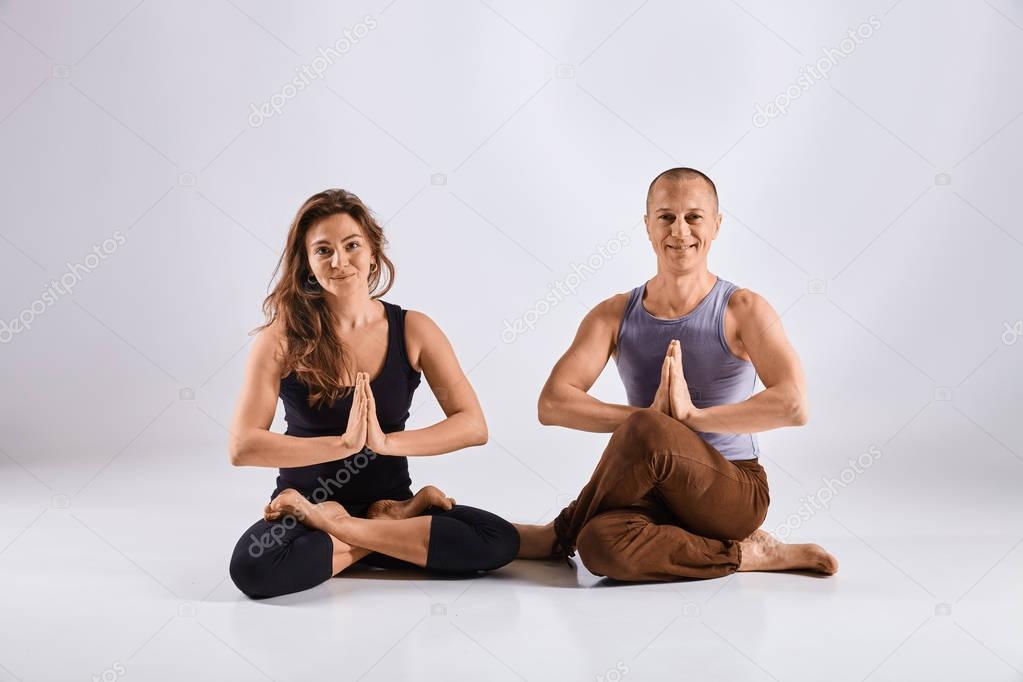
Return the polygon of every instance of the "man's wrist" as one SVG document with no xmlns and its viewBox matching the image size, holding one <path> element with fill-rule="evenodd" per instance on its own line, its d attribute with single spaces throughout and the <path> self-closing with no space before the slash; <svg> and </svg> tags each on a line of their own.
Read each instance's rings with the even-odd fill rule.
<svg viewBox="0 0 1023 682">
<path fill-rule="evenodd" d="M 694 406 L 690 406 L 683 416 L 676 418 L 682 423 L 694 430 L 699 430 L 697 427 L 702 414 L 702 410 Z"/>
</svg>

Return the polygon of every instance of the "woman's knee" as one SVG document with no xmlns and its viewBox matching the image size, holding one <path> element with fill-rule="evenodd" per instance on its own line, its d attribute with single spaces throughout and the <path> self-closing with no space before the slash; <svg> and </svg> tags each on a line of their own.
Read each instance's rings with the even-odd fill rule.
<svg viewBox="0 0 1023 682">
<path fill-rule="evenodd" d="M 520 537 L 513 524 L 498 515 L 482 510 L 476 510 L 480 513 L 477 528 L 481 536 L 486 538 L 484 551 L 482 552 L 486 558 L 481 570 L 493 570 L 505 566 L 517 557 L 520 546 Z"/>
<path fill-rule="evenodd" d="M 231 579 L 239 590 L 250 598 L 257 599 L 275 596 L 273 587 L 270 581 L 272 564 L 267 550 L 263 549 L 259 544 L 254 544 L 246 538 L 242 538 L 236 547 L 230 561 L 229 572 Z"/>
<path fill-rule="evenodd" d="M 493 523 L 494 530 L 492 559 L 495 565 L 490 570 L 503 567 L 517 558 L 520 547 L 520 537 L 518 532 L 512 524 L 506 520 L 495 515 Z"/>
<path fill-rule="evenodd" d="M 458 504 L 450 511 L 435 515 L 431 529 L 430 554 L 428 558 L 428 567 L 444 570 L 485 571 L 499 568 L 511 562 L 517 557 L 520 545 L 520 537 L 514 526 L 503 518 L 487 511 Z"/>
<path fill-rule="evenodd" d="M 332 542 L 323 531 L 310 531 L 304 527 L 273 523 L 257 522 L 237 542 L 230 560 L 229 575 L 238 589 L 251 598 L 256 599 L 280 596 L 309 588 L 330 577 L 331 570 Z M 286 551 L 288 561 L 280 561 Z"/>
</svg>

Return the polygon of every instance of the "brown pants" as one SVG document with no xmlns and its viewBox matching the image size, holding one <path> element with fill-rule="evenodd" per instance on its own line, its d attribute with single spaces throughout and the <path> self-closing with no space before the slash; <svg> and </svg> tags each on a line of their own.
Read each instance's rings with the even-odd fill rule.
<svg viewBox="0 0 1023 682">
<path fill-rule="evenodd" d="M 577 497 L 555 520 L 555 531 L 563 548 L 570 550 L 577 545 L 583 564 L 594 574 L 627 581 L 662 581 L 683 578 L 715 578 L 737 571 L 741 558 L 740 542 L 763 524 L 770 500 L 766 473 L 757 459 L 729 461 L 684 424 L 658 411 L 647 409 L 632 414 L 613 434 L 589 482 Z"/>
</svg>

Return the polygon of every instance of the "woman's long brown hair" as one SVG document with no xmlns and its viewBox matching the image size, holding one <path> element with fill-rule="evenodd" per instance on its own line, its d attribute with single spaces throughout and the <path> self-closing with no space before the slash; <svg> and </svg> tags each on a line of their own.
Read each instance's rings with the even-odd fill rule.
<svg viewBox="0 0 1023 682">
<path fill-rule="evenodd" d="M 396 270 L 384 251 L 387 242 L 381 227 L 367 206 L 355 195 L 342 189 L 328 189 L 312 196 L 303 203 L 291 224 L 284 253 L 280 257 L 271 280 L 280 272 L 280 279 L 264 301 L 262 308 L 267 321 L 250 333 L 255 334 L 280 319 L 287 342 L 284 358 L 285 376 L 293 370 L 301 382 L 309 388 L 309 403 L 312 408 L 322 404 L 331 405 L 336 399 L 353 392 L 353 386 L 341 384 L 342 376 L 354 378 L 356 371 L 352 355 L 336 332 L 336 319 L 325 301 L 322 289 L 318 283 L 308 283 L 311 272 L 306 251 L 305 238 L 310 228 L 322 219 L 338 214 L 346 214 L 359 223 L 369 243 L 378 266 L 370 275 L 368 286 L 371 298 L 379 298 L 391 290 Z"/>
</svg>

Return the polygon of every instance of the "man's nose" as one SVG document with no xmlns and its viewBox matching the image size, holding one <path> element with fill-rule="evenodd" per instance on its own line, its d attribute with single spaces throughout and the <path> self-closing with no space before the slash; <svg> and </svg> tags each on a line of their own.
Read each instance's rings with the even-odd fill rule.
<svg viewBox="0 0 1023 682">
<path fill-rule="evenodd" d="M 673 237 L 681 238 L 689 235 L 691 231 L 687 222 L 682 218 L 678 218 L 673 223 L 671 227 L 671 233 Z"/>
</svg>

